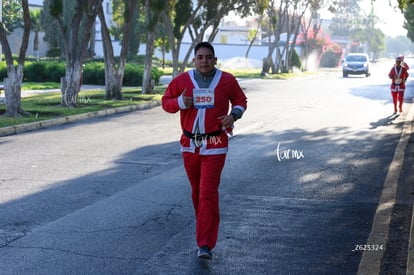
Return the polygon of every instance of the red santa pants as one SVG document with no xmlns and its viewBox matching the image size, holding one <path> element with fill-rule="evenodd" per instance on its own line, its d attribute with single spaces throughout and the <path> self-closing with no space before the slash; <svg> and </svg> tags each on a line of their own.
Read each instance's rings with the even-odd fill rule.
<svg viewBox="0 0 414 275">
<path fill-rule="evenodd" d="M 399 105 L 400 111 L 401 111 L 403 103 L 404 95 L 404 91 L 400 91 L 398 92 L 391 92 L 392 98 L 393 98 L 394 110 L 396 113 L 397 109 L 397 103 L 399 103 Z"/>
<path fill-rule="evenodd" d="M 219 194 L 218 190 L 220 182 L 221 173 L 224 166 L 226 156 L 225 154 L 215 155 L 200 155 L 198 152 L 194 153 L 183 152 L 183 156 L 184 166 L 192 188 L 192 201 L 194 206 L 196 218 L 196 238 L 198 246 L 201 247 L 206 245 L 212 250 L 215 246 L 217 241 L 220 218 L 219 207 Z"/>
</svg>

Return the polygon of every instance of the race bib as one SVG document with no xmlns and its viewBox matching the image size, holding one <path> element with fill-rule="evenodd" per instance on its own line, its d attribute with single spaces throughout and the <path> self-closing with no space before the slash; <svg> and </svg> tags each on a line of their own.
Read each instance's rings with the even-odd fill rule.
<svg viewBox="0 0 414 275">
<path fill-rule="evenodd" d="M 194 107 L 198 109 L 207 108 L 213 108 L 214 106 L 214 90 L 206 88 L 195 88 L 193 91 L 193 103 Z"/>
</svg>

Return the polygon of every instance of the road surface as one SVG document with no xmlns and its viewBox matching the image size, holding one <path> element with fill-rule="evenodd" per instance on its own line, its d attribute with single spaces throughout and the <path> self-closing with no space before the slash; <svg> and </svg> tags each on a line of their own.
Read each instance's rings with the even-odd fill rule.
<svg viewBox="0 0 414 275">
<path fill-rule="evenodd" d="M 180 134 L 177 115 L 168 114 L 157 108 L 90 120 L 7 137 L 0 137 L 0 258 L 1 274 L 357 274 L 362 253 L 357 245 L 373 245 L 374 250 L 381 250 L 385 244 L 367 242 L 388 169 L 400 136 L 404 118 L 412 104 L 406 102 L 404 114 L 394 115 L 386 77 L 390 64 L 376 64 L 369 79 L 361 76 L 342 78 L 341 71 L 290 80 L 240 80 L 248 98 L 248 108 L 243 119 L 237 122 L 220 187 L 221 223 L 218 243 L 211 263 L 196 259 L 195 226 L 189 186 L 180 159 L 178 139 Z M 414 96 L 408 92 L 407 99 Z"/>
</svg>

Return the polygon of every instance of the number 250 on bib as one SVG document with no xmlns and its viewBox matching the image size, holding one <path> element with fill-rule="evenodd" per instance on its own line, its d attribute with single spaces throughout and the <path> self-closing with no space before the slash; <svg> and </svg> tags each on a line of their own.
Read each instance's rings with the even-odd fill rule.
<svg viewBox="0 0 414 275">
<path fill-rule="evenodd" d="M 206 88 L 199 88 L 193 90 L 193 103 L 194 107 L 198 109 L 205 108 L 213 108 L 214 106 L 214 90 Z"/>
</svg>

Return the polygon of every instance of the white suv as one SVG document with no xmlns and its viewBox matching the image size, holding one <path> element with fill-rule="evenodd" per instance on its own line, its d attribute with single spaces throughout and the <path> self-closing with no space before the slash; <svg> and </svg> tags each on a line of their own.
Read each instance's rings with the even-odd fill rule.
<svg viewBox="0 0 414 275">
<path fill-rule="evenodd" d="M 343 77 L 348 77 L 348 75 L 353 74 L 357 75 L 361 74 L 365 74 L 367 78 L 369 75 L 370 77 L 370 66 L 369 57 L 367 54 L 363 53 L 349 53 L 343 61 L 342 66 L 343 73 Z"/>
</svg>

